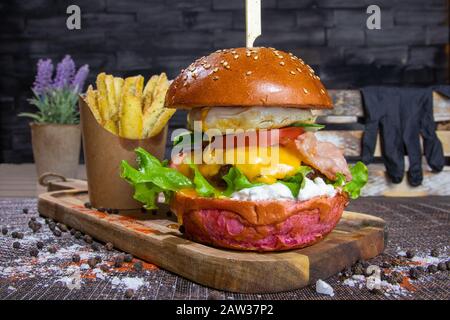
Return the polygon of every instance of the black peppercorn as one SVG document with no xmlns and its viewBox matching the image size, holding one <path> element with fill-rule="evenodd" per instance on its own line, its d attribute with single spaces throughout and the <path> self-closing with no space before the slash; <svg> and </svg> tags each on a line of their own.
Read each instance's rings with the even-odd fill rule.
<svg viewBox="0 0 450 320">
<path fill-rule="evenodd" d="M 14 242 L 13 243 L 13 248 L 16 249 L 20 249 L 21 245 L 20 242 L 16 241 Z"/>
<path fill-rule="evenodd" d="M 411 279 L 415 279 L 415 280 L 419 278 L 420 276 L 420 271 L 415 268 L 411 268 L 409 271 L 409 275 Z"/>
<path fill-rule="evenodd" d="M 437 266 L 438 270 L 442 271 L 446 271 L 447 270 L 446 263 L 442 262 L 439 262 Z"/>
<path fill-rule="evenodd" d="M 436 265 L 429 265 L 427 268 L 427 272 L 430 273 L 434 273 L 438 271 L 438 269 Z"/>
<path fill-rule="evenodd" d="M 116 268 L 120 268 L 122 265 L 124 261 L 124 257 L 123 255 L 119 255 L 114 258 L 114 265 Z"/>
<path fill-rule="evenodd" d="M 390 263 L 386 261 L 384 261 L 383 263 L 382 261 L 381 267 L 384 268 L 391 268 L 392 267 Z"/>
<path fill-rule="evenodd" d="M 406 251 L 406 256 L 408 259 L 412 259 L 415 255 L 416 254 L 414 250 L 410 250 Z"/>
<path fill-rule="evenodd" d="M 362 275 L 364 273 L 364 269 L 362 265 L 360 263 L 356 263 L 352 268 L 352 272 L 356 275 Z"/>
<path fill-rule="evenodd" d="M 96 211 L 102 212 L 106 212 L 106 208 L 101 207 L 96 209 L 98 210 Z"/>
<path fill-rule="evenodd" d="M 84 241 L 89 244 L 91 244 L 93 241 L 92 237 L 88 235 L 85 235 L 84 237 Z"/>
<path fill-rule="evenodd" d="M 11 237 L 14 238 L 18 238 L 18 232 L 17 231 L 13 231 L 11 234 Z"/>
<path fill-rule="evenodd" d="M 24 234 L 20 232 L 17 233 L 17 238 L 19 239 L 23 239 L 24 238 Z"/>
<path fill-rule="evenodd" d="M 113 212 L 113 209 L 111 208 L 107 208 L 106 212 L 110 214 L 114 213 Z"/>
<path fill-rule="evenodd" d="M 28 214 L 29 211 L 28 208 L 23 208 L 22 212 L 25 214 Z"/>
<path fill-rule="evenodd" d="M 53 230 L 53 232 L 54 236 L 59 237 L 61 237 L 62 234 L 60 230 L 55 230 L 57 229 Z"/>
<path fill-rule="evenodd" d="M 68 230 L 67 226 L 65 224 L 59 223 L 57 225 L 58 229 L 62 232 L 67 232 Z"/>
<path fill-rule="evenodd" d="M 73 254 L 72 257 L 72 261 L 75 263 L 79 263 L 81 260 L 80 255 L 76 254 Z"/>
<path fill-rule="evenodd" d="M 48 225 L 48 228 L 52 231 L 54 231 L 56 227 L 56 224 L 54 222 L 50 222 Z"/>
<path fill-rule="evenodd" d="M 125 297 L 129 299 L 133 297 L 134 295 L 134 290 L 132 289 L 127 289 L 125 292 Z"/>
<path fill-rule="evenodd" d="M 44 243 L 42 241 L 38 241 L 37 243 L 36 241 L 36 246 L 39 250 L 43 248 L 44 247 Z"/>
<path fill-rule="evenodd" d="M 78 230 L 76 230 L 73 228 L 70 229 L 70 233 L 73 237 L 77 231 Z"/>
<path fill-rule="evenodd" d="M 403 276 L 400 272 L 396 271 L 393 271 L 391 274 L 391 276 L 393 280 L 394 281 L 398 283 L 401 283 L 403 280 Z"/>
<path fill-rule="evenodd" d="M 102 259 L 100 255 L 97 255 L 96 254 L 95 259 L 97 263 L 101 263 L 102 261 Z"/>
<path fill-rule="evenodd" d="M 98 251 L 99 249 L 99 248 L 98 244 L 94 243 L 91 245 L 91 249 L 94 251 Z"/>
<path fill-rule="evenodd" d="M 1 231 L 3 235 L 7 235 L 8 231 L 7 227 L 2 227 L 2 230 Z"/>
<path fill-rule="evenodd" d="M 104 272 L 108 272 L 109 270 L 109 266 L 105 264 L 103 264 L 98 267 Z"/>
<path fill-rule="evenodd" d="M 75 238 L 77 239 L 81 239 L 82 237 L 82 233 L 80 231 L 76 231 L 74 235 Z"/>
<path fill-rule="evenodd" d="M 438 257 L 440 253 L 439 249 L 435 248 L 431 250 L 430 255 L 433 257 Z"/>
<path fill-rule="evenodd" d="M 92 208 L 92 206 L 90 202 L 86 202 L 85 204 L 84 202 L 84 207 L 90 209 Z"/>
<path fill-rule="evenodd" d="M 109 243 L 106 243 L 105 247 L 107 251 L 112 251 L 114 247 L 112 243 L 111 242 L 107 242 Z"/>
<path fill-rule="evenodd" d="M 134 263 L 133 266 L 134 270 L 139 272 L 142 271 L 143 267 L 143 263 L 140 261 L 138 261 Z"/>
<path fill-rule="evenodd" d="M 132 262 L 133 259 L 133 255 L 129 254 L 126 254 L 124 257 L 124 261 L 127 262 Z"/>
<path fill-rule="evenodd" d="M 48 248 L 48 252 L 53 253 L 51 254 L 55 254 L 57 251 L 57 250 L 56 246 L 51 246 Z"/>
<path fill-rule="evenodd" d="M 30 256 L 37 257 L 39 253 L 38 249 L 36 248 L 31 248 L 29 252 L 30 254 Z"/>
<path fill-rule="evenodd" d="M 97 262 L 95 258 L 89 258 L 87 262 L 91 269 L 92 267 L 92 269 L 96 267 Z"/>
</svg>

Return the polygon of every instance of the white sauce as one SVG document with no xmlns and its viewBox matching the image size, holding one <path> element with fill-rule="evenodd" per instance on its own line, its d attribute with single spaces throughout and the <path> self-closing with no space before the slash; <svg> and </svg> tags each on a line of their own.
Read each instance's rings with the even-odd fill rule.
<svg viewBox="0 0 450 320">
<path fill-rule="evenodd" d="M 304 188 L 299 191 L 298 200 L 303 201 L 319 196 L 323 196 L 334 197 L 336 192 L 333 186 L 325 183 L 323 179 L 317 176 L 313 181 L 305 177 L 305 184 Z"/>
<path fill-rule="evenodd" d="M 270 185 L 264 185 L 250 188 L 246 188 L 236 192 L 231 195 L 231 198 L 236 200 L 251 201 L 274 200 L 295 200 L 289 188 L 281 183 L 275 183 Z M 313 180 L 306 178 L 304 188 L 300 190 L 297 200 L 304 201 L 319 196 L 324 196 L 333 197 L 337 193 L 332 185 L 327 185 L 322 178 L 318 177 Z"/>
<path fill-rule="evenodd" d="M 288 187 L 281 183 L 276 183 L 269 185 L 264 185 L 248 188 L 243 189 L 232 194 L 230 198 L 237 200 L 253 201 L 270 200 L 276 199 L 283 200 L 293 200 L 294 198 L 291 191 Z"/>
</svg>

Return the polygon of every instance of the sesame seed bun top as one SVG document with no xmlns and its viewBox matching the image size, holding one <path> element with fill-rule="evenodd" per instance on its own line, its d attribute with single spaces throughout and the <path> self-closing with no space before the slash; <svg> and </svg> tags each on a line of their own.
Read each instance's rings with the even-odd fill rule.
<svg viewBox="0 0 450 320">
<path fill-rule="evenodd" d="M 292 54 L 271 48 L 258 47 L 249 49 L 245 48 L 225 49 L 219 50 L 205 57 L 198 59 L 179 74 L 169 87 L 165 103 L 166 107 L 187 109 L 197 107 L 236 106 L 268 106 L 291 107 L 307 109 L 329 109 L 333 107 L 332 102 L 323 85 L 310 66 Z"/>
</svg>

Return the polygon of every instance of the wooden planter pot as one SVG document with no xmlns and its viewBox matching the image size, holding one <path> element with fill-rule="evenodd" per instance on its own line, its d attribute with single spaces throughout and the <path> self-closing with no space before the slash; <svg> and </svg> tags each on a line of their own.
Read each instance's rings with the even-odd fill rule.
<svg viewBox="0 0 450 320">
<path fill-rule="evenodd" d="M 68 178 L 75 178 L 77 173 L 79 162 L 81 137 L 80 125 L 45 124 L 30 123 L 32 138 L 32 143 L 34 159 L 38 176 L 42 175 L 43 173 L 50 172 L 56 173 Z"/>
</svg>

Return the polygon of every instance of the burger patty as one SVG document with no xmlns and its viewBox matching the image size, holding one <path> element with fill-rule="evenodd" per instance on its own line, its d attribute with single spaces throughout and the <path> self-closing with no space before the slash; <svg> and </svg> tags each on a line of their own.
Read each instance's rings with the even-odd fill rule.
<svg viewBox="0 0 450 320">
<path fill-rule="evenodd" d="M 335 227 L 338 222 L 347 203 L 347 197 L 341 193 L 332 198 L 320 197 L 301 202 L 297 201 L 260 201 L 274 203 L 278 206 L 286 206 L 287 216 L 279 217 L 272 223 L 267 224 L 253 223 L 243 217 L 241 210 L 246 206 L 245 201 L 228 200 L 216 199 L 216 208 L 210 203 L 202 205 L 202 197 L 195 200 L 200 202 L 200 206 L 189 206 L 189 201 L 181 201 L 185 207 L 181 208 L 177 206 L 173 208 L 177 215 L 181 213 L 186 237 L 195 241 L 219 247 L 243 250 L 264 251 L 274 251 L 305 247 L 319 241 Z M 254 206 L 267 204 L 253 202 Z M 234 208 L 228 203 L 223 202 L 234 202 Z"/>
</svg>

